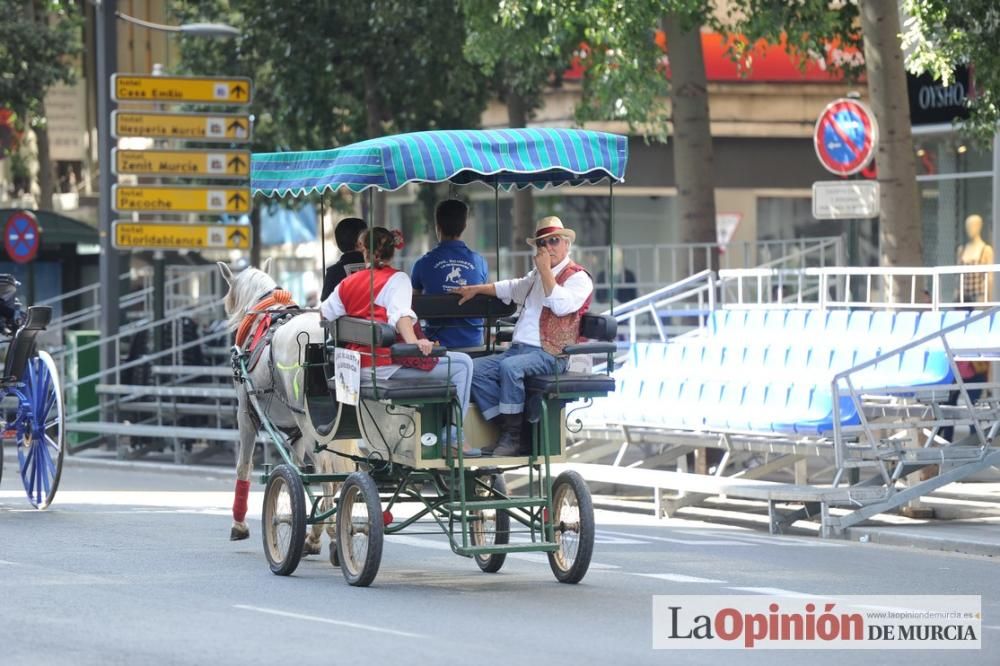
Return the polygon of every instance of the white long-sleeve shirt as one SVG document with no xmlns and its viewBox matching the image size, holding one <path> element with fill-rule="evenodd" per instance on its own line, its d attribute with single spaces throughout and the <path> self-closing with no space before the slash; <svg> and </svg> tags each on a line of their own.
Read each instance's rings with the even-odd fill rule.
<svg viewBox="0 0 1000 666">
<path fill-rule="evenodd" d="M 396 273 L 389 279 L 375 298 L 375 305 L 381 306 L 386 309 L 388 324 L 395 328 L 399 319 L 405 316 L 411 317 L 414 321 L 418 318 L 412 308 L 412 289 L 409 276 L 401 271 Z M 346 310 L 340 296 L 341 281 L 320 307 L 321 315 L 324 319 L 333 320 L 347 314 Z M 387 379 L 402 366 L 394 364 L 376 367 L 376 375 L 379 380 Z M 362 375 L 363 381 L 368 379 L 369 373 L 365 371 Z"/>
<path fill-rule="evenodd" d="M 533 269 L 525 277 L 495 282 L 496 296 L 506 303 L 515 302 L 524 306 L 514 330 L 512 342 L 541 347 L 540 326 L 540 319 L 543 307 L 548 307 L 556 316 L 564 316 L 579 310 L 593 291 L 593 283 L 589 275 L 583 271 L 578 271 L 567 279 L 564 285 L 555 285 L 550 294 L 545 297 L 544 288 L 537 270 Z M 569 256 L 552 268 L 552 273 L 557 276 L 570 262 Z"/>
</svg>

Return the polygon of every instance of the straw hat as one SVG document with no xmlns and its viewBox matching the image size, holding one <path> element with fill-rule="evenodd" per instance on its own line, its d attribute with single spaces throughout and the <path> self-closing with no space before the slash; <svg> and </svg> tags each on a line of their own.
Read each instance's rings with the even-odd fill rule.
<svg viewBox="0 0 1000 666">
<path fill-rule="evenodd" d="M 534 237 L 525 239 L 527 243 L 531 248 L 536 248 L 536 242 L 545 238 L 557 235 L 568 238 L 571 242 L 575 240 L 575 232 L 571 229 L 565 228 L 561 220 L 555 216 L 549 216 L 539 220 L 536 224 L 536 229 Z"/>
</svg>

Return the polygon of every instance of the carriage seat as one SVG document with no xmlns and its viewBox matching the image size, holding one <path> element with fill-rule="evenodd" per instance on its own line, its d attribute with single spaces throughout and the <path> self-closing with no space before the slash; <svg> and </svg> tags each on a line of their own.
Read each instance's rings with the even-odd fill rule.
<svg viewBox="0 0 1000 666">
<path fill-rule="evenodd" d="M 385 380 L 380 380 L 375 384 L 362 383 L 360 391 L 362 398 L 376 400 L 390 400 L 404 403 L 408 400 L 432 400 L 451 401 L 457 394 L 457 390 L 454 384 L 437 379 L 425 378 L 397 380 L 391 379 Z"/>
<path fill-rule="evenodd" d="M 607 373 L 596 374 L 573 372 L 569 373 L 537 375 L 526 378 L 525 385 L 527 391 L 558 399 L 564 397 L 578 397 L 582 394 L 592 397 L 605 396 L 615 390 L 615 379 Z M 611 367 L 611 356 L 618 350 L 614 340 L 617 333 L 617 321 L 612 317 L 605 315 L 585 314 L 581 319 L 580 336 L 594 341 L 575 344 L 564 347 L 563 352 L 568 355 L 585 354 L 606 354 L 608 358 L 608 369 Z"/>
<path fill-rule="evenodd" d="M 370 374 L 363 367 L 360 394 L 363 399 L 388 400 L 404 403 L 408 400 L 433 401 L 451 401 L 457 394 L 457 388 L 452 384 L 437 378 L 421 378 L 401 380 L 389 379 L 370 383 Z M 394 357 L 422 355 L 414 344 L 395 343 L 396 331 L 388 324 L 374 323 L 369 320 L 345 316 L 333 321 L 325 321 L 321 323 L 333 336 L 338 346 L 347 343 L 366 345 L 374 344 L 378 347 L 390 347 Z M 431 355 L 438 357 L 444 356 L 447 350 L 438 346 Z M 335 390 L 335 378 L 331 377 L 326 381 L 330 390 Z M 329 360 L 332 364 L 332 355 Z"/>
<path fill-rule="evenodd" d="M 36 354 L 36 339 L 39 333 L 45 330 L 52 317 L 52 308 L 47 306 L 33 306 L 28 308 L 27 316 L 25 322 L 16 332 L 8 348 L 3 371 L 3 378 L 8 380 L 13 379 L 18 380 L 22 379 L 29 359 Z"/>
</svg>

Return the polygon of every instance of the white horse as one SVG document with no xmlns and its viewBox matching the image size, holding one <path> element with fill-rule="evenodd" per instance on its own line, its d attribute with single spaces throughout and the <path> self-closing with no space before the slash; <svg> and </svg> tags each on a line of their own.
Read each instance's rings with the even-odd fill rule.
<svg viewBox="0 0 1000 666">
<path fill-rule="evenodd" d="M 310 456 L 319 474 L 351 473 L 355 464 L 347 458 L 325 451 L 314 454 L 314 443 L 331 444 L 333 433 L 325 437 L 319 435 L 308 415 L 304 385 L 305 371 L 303 367 L 305 343 L 323 343 L 324 337 L 318 312 L 306 312 L 295 316 L 275 330 L 269 348 L 264 349 L 258 363 L 248 374 L 256 390 L 274 390 L 258 403 L 265 416 L 276 428 L 301 433 L 292 445 L 300 464 L 305 452 Z M 246 384 L 237 383 L 238 405 L 237 421 L 239 430 L 240 445 L 236 469 L 237 476 L 231 540 L 241 540 L 249 537 L 249 529 L 245 521 L 253 454 L 259 426 L 258 416 L 251 405 Z M 218 261 L 220 270 L 229 287 L 224 303 L 230 329 L 235 330 L 252 307 L 279 287 L 269 273 L 271 259 L 267 258 L 260 270 L 250 267 L 234 275 L 227 264 Z M 322 524 L 316 523 L 307 535 L 304 554 L 319 554 Z M 324 484 L 324 508 L 329 507 L 340 484 Z M 340 440 L 337 449 L 343 453 L 357 455 L 356 443 Z M 332 517 L 327 524 L 327 532 L 331 539 L 331 555 L 335 552 L 335 529 Z"/>
</svg>

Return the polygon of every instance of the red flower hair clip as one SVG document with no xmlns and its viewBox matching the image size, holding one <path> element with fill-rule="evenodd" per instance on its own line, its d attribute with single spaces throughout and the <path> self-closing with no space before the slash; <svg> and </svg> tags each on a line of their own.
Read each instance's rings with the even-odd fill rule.
<svg viewBox="0 0 1000 666">
<path fill-rule="evenodd" d="M 393 237 L 393 245 L 396 250 L 402 250 L 405 245 L 404 237 L 402 231 L 397 229 L 393 229 L 391 233 Z"/>
</svg>

